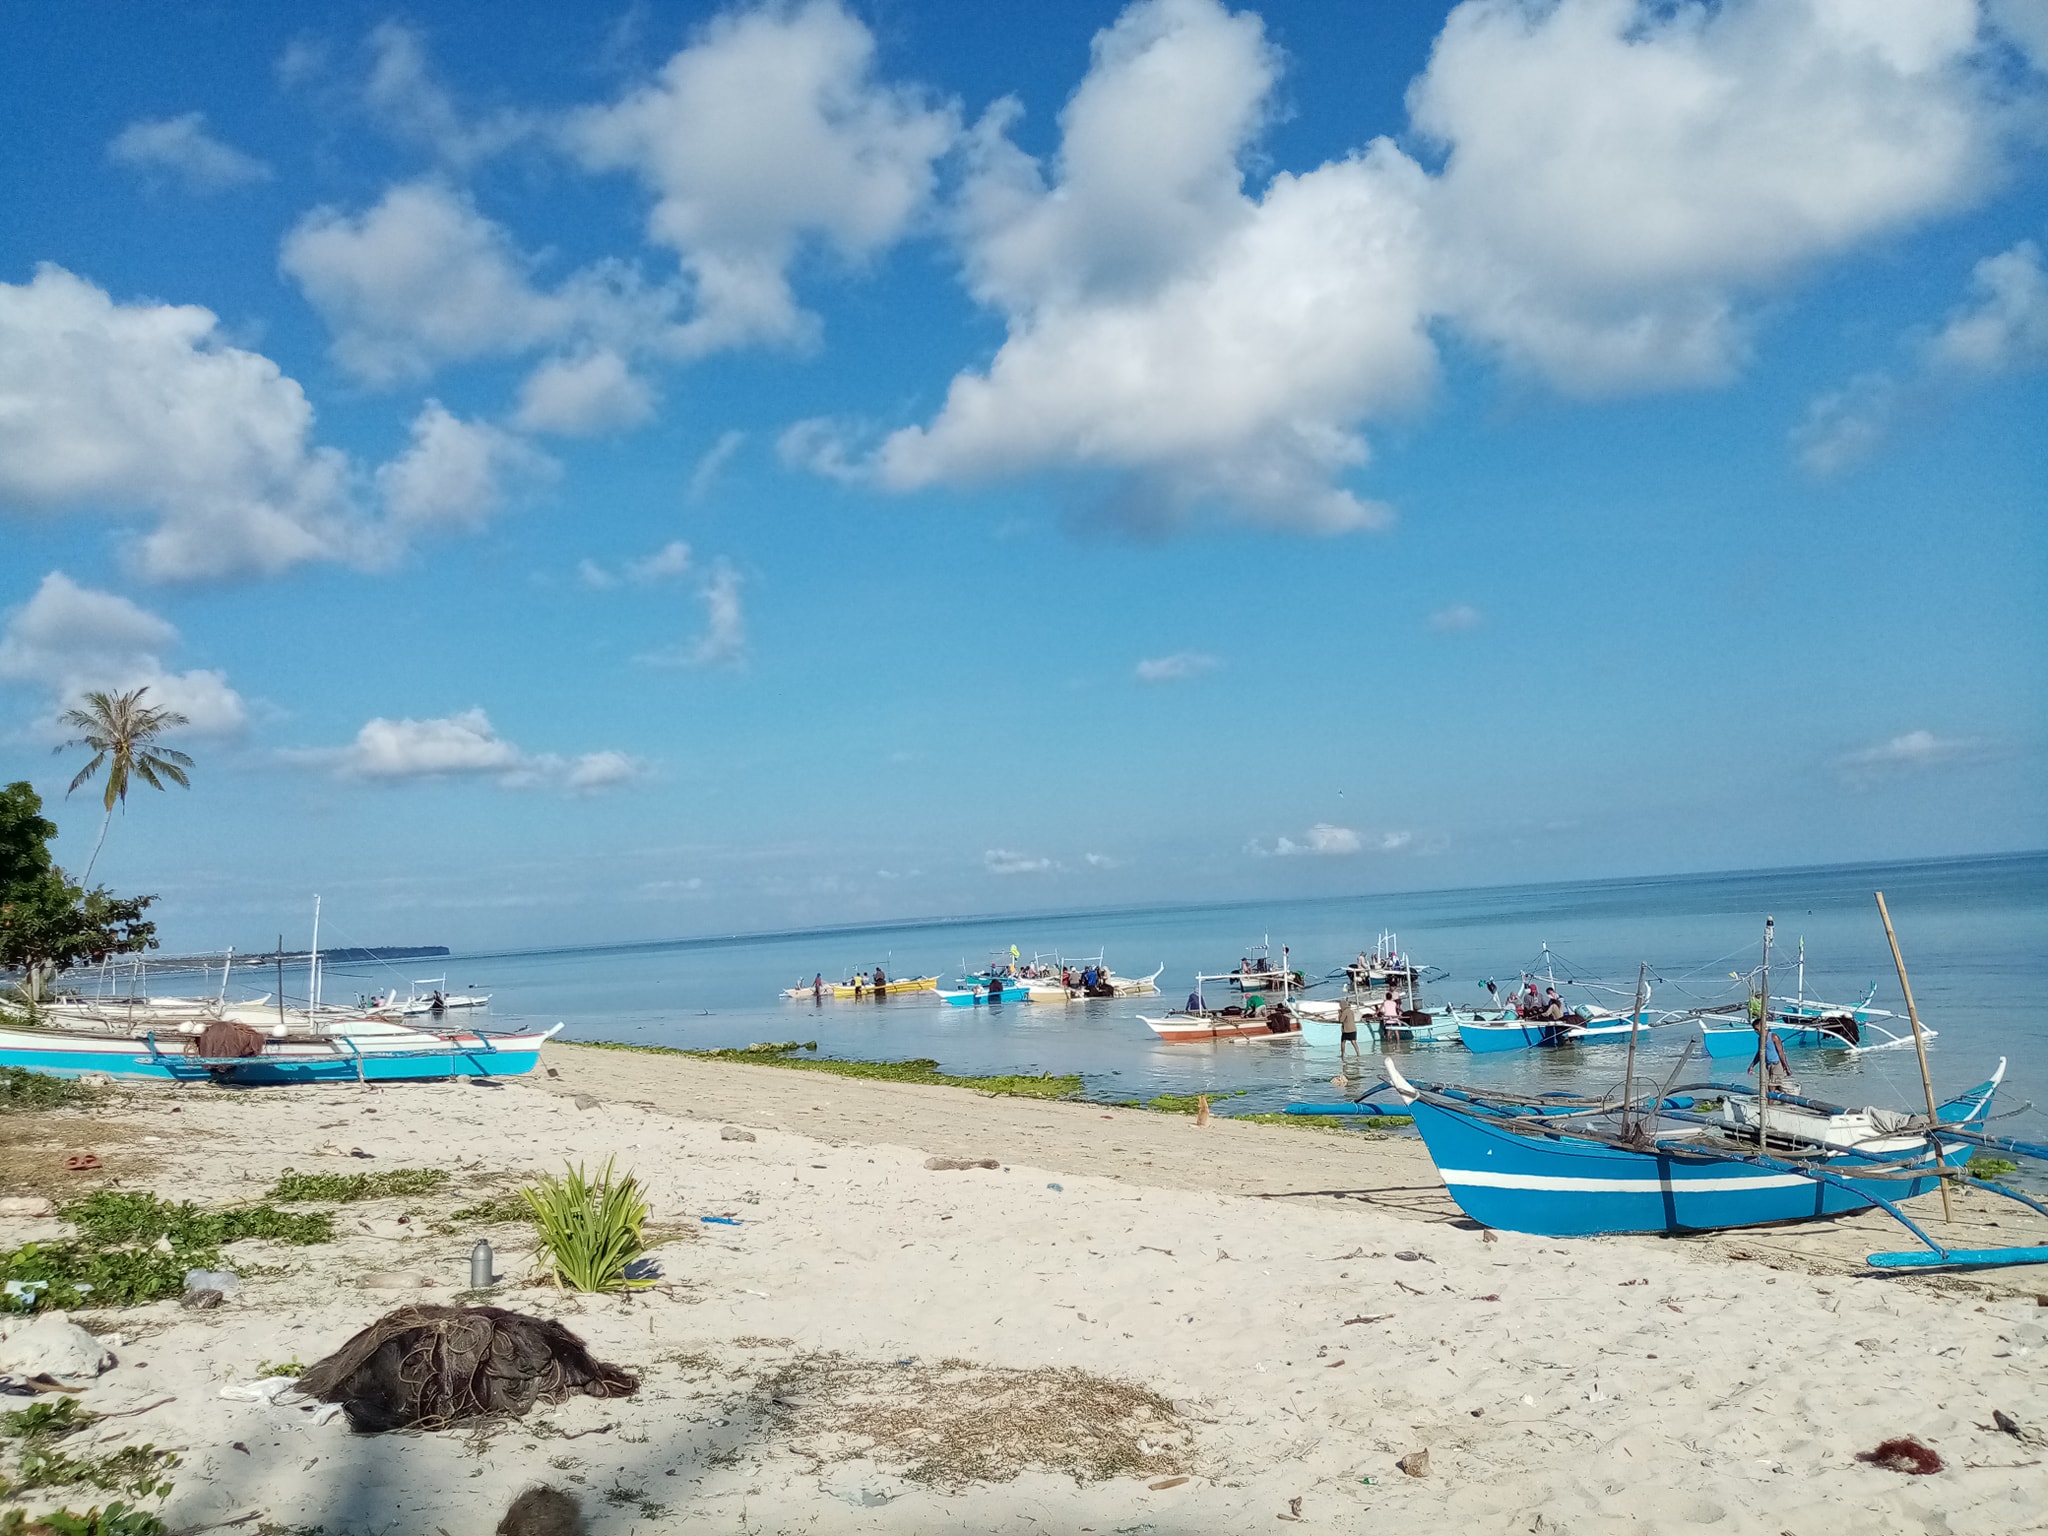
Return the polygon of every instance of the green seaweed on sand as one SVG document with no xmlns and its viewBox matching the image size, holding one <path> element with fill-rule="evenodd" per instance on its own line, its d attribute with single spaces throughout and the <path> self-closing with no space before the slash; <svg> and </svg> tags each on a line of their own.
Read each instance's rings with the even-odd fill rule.
<svg viewBox="0 0 2048 1536">
<path fill-rule="evenodd" d="M 0 1068 L 0 1112 L 39 1110 L 96 1104 L 107 1097 L 108 1090 L 92 1084 L 10 1066 Z"/>
<path fill-rule="evenodd" d="M 1987 1180 L 2008 1176 L 2019 1172 L 2019 1165 L 2011 1160 L 1996 1157 L 1981 1156 L 1970 1159 L 1966 1170 L 1974 1177 Z"/>
<path fill-rule="evenodd" d="M 98 1419 L 98 1415 L 82 1407 L 75 1399 L 62 1398 L 49 1402 L 36 1401 L 21 1409 L 0 1414 L 0 1439 L 15 1439 L 45 1442 L 87 1427 Z"/>
<path fill-rule="evenodd" d="M 63 1207 L 60 1213 L 88 1239 L 103 1244 L 153 1242 L 162 1237 L 174 1248 L 211 1248 L 247 1238 L 262 1238 L 303 1246 L 333 1241 L 333 1219 L 329 1215 L 288 1213 L 264 1204 L 205 1211 L 189 1202 L 172 1203 L 147 1192 L 100 1190 Z"/>
<path fill-rule="evenodd" d="M 146 1511 L 128 1506 L 116 1499 L 103 1510 L 96 1506 L 81 1514 L 67 1508 L 44 1512 L 31 1518 L 23 1508 L 0 1513 L 0 1536 L 105 1536 L 166 1536 L 168 1528 L 161 1519 Z"/>
<path fill-rule="evenodd" d="M 848 1078 L 963 1088 L 990 1095 L 1053 1099 L 1079 1098 L 1083 1087 L 1079 1074 L 964 1076 L 939 1072 L 937 1060 L 926 1058 L 892 1062 L 869 1062 L 799 1056 L 798 1051 L 816 1051 L 816 1042 L 779 1042 L 716 1050 L 694 1050 L 617 1042 L 581 1041 L 572 1044 L 586 1048 L 629 1051 L 820 1072 Z"/>
<path fill-rule="evenodd" d="M 333 1218 L 324 1214 L 294 1214 L 263 1205 L 204 1210 L 188 1202 L 174 1203 L 144 1191 L 100 1190 L 62 1207 L 59 1213 L 77 1228 L 78 1237 L 0 1251 L 0 1282 L 21 1282 L 11 1300 L 23 1308 L 139 1305 L 183 1293 L 185 1273 L 193 1268 L 218 1268 L 222 1245 L 257 1237 L 302 1246 L 333 1240 Z"/>
<path fill-rule="evenodd" d="M 367 1200 L 428 1194 L 439 1189 L 450 1177 L 448 1170 L 435 1168 L 403 1168 L 374 1173 L 337 1174 L 333 1173 L 302 1174 L 287 1168 L 268 1192 L 267 1199 L 283 1202 L 353 1203 Z"/>
<path fill-rule="evenodd" d="M 1207 1098 L 1213 1110 L 1221 1100 L 1245 1096 L 1250 1090 L 1229 1090 L 1195 1094 L 1160 1094 L 1149 1100 L 1141 1101 L 1137 1100 L 1121 1101 L 1120 1107 L 1142 1108 L 1153 1112 L 1188 1115 L 1196 1115 L 1200 1107 L 1198 1099 Z"/>
<path fill-rule="evenodd" d="M 38 1403 L 0 1416 L 0 1439 L 17 1442 L 18 1463 L 11 1475 L 0 1473 L 0 1494 L 15 1494 L 37 1489 L 81 1485 L 147 1497 L 169 1494 L 172 1485 L 161 1474 L 179 1463 L 175 1453 L 148 1445 L 126 1446 L 104 1454 L 72 1454 L 57 1445 L 65 1437 L 94 1423 L 100 1417 L 68 1399 L 52 1403 Z M 0 1523 L 0 1533 L 10 1528 Z"/>
<path fill-rule="evenodd" d="M 1296 1115 L 1284 1113 L 1259 1113 L 1232 1117 L 1243 1122 L 1271 1125 L 1282 1125 L 1304 1129 L 1340 1131 L 1357 1130 L 1384 1130 L 1413 1126 L 1413 1118 L 1408 1116 L 1327 1115 Z"/>
<path fill-rule="evenodd" d="M 75 1455 L 30 1441 L 22 1453 L 19 1466 L 12 1478 L 0 1477 L 0 1490 L 12 1495 L 36 1489 L 87 1485 L 104 1491 L 127 1492 L 142 1497 L 162 1497 L 172 1490 L 172 1482 L 161 1474 L 180 1463 L 176 1453 L 158 1449 L 150 1444 L 125 1446 L 104 1455 Z"/>
</svg>

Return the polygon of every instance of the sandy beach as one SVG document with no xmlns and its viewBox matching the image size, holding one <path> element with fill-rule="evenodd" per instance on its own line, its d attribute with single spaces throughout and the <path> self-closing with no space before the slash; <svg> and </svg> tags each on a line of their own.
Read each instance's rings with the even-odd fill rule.
<svg viewBox="0 0 2048 1536">
<path fill-rule="evenodd" d="M 1866 1219 L 1708 1239 L 1551 1241 L 1483 1232 L 1457 1216 L 1412 1137 L 1324 1133 L 660 1056 L 554 1046 L 526 1082 L 275 1090 L 124 1090 L 109 1107 L 6 1115 L 6 1192 L 72 1197 L 99 1183 L 214 1206 L 257 1199 L 280 1173 L 445 1168 L 454 1176 L 433 1194 L 332 1207 L 337 1240 L 308 1248 L 245 1241 L 227 1250 L 244 1288 L 211 1312 L 174 1303 L 76 1314 L 118 1357 L 79 1399 L 107 1417 L 84 1433 L 102 1449 L 147 1441 L 181 1456 L 162 1514 L 174 1532 L 245 1518 L 238 1530 L 450 1536 L 489 1532 L 519 1489 L 546 1480 L 578 1494 L 591 1530 L 1206 1532 L 1296 1523 L 1343 1531 L 2003 1533 L 2048 1528 L 2048 1448 L 1993 1423 L 2048 1424 L 2048 1317 L 2029 1274 L 1880 1280 L 1854 1261 L 1893 1237 Z M 402 1301 L 455 1301 L 478 1235 L 499 1249 L 492 1303 L 560 1320 L 644 1382 L 635 1397 L 572 1400 L 484 1431 L 362 1436 L 302 1405 L 222 1398 L 278 1362 L 312 1363 Z M 660 1284 L 626 1298 L 578 1297 L 531 1284 L 529 1228 L 467 1215 L 534 1174 L 611 1157 L 642 1178 L 654 1211 Z M 1906 1434 L 1937 1450 L 1946 1469 L 1917 1478 L 1859 1463 L 1857 1453 Z M 50 1219 L 8 1218 L 0 1246 L 57 1234 Z M 100 1173 L 62 1171 L 73 1150 L 98 1153 Z M 2043 1240 L 1999 1210 L 2004 1242 Z M 1995 1218 L 1966 1198 L 1965 1222 Z M 1426 1450 L 1420 1476 L 1396 1464 Z"/>
</svg>

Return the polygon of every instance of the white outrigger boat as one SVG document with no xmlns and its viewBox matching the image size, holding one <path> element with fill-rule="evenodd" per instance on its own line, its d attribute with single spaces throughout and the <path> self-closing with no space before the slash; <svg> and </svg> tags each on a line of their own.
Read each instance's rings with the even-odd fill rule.
<svg viewBox="0 0 2048 1536">
<path fill-rule="evenodd" d="M 449 1010 L 485 1008 L 490 1003 L 490 994 L 451 994 L 446 991 L 446 977 L 418 979 L 412 983 L 406 997 L 400 999 L 394 992 L 380 999 L 371 999 L 370 1011 L 407 1017 L 427 1016 Z"/>
<path fill-rule="evenodd" d="M 1159 993 L 1158 979 L 1164 969 L 1163 963 L 1145 977 L 1124 977 L 1107 968 L 1100 954 L 1087 959 L 1065 960 L 1055 956 L 1049 966 L 1034 962 L 1025 978 L 1028 999 L 1035 1003 L 1058 1003 L 1096 999 L 1151 995 Z M 1091 969 L 1097 974 L 1092 988 L 1081 980 Z"/>
<path fill-rule="evenodd" d="M 407 1023 L 392 1010 L 370 1011 L 321 1003 L 322 967 L 318 944 L 319 904 L 316 898 L 305 1007 L 287 1007 L 283 999 L 227 1002 L 227 964 L 218 994 L 212 998 L 78 997 L 36 1006 L 32 1024 L 0 1023 L 0 1065 L 69 1079 L 91 1074 L 126 1080 L 201 1081 L 256 1085 L 333 1081 L 393 1081 L 525 1075 L 536 1068 L 541 1046 L 565 1026 L 559 1022 L 544 1030 L 451 1029 Z"/>
<path fill-rule="evenodd" d="M 0 1064 L 63 1078 L 102 1073 L 113 1078 L 170 1081 L 216 1080 L 247 1085 L 330 1081 L 384 1081 L 527 1075 L 535 1069 L 541 1045 L 565 1027 L 560 1023 L 541 1031 L 442 1030 L 340 1009 L 268 1010 L 266 1027 L 242 1017 L 150 1021 L 90 1020 L 70 1014 L 44 1026 L 0 1026 Z M 213 1054 L 225 1039 L 236 1054 Z"/>
<path fill-rule="evenodd" d="M 1256 947 L 1257 962 L 1246 956 L 1234 970 L 1214 975 L 1198 973 L 1186 1005 L 1159 1017 L 1137 1015 L 1163 1043 L 1196 1043 L 1227 1039 L 1300 1039 L 1302 1015 L 1292 994 L 1300 987 L 1300 977 L 1287 966 L 1287 950 L 1284 945 L 1282 965 L 1276 969 L 1270 964 L 1268 943 Z M 1218 1008 L 1208 1006 L 1201 991 L 1204 982 L 1226 982 L 1240 989 L 1246 1001 Z M 1277 1001 L 1271 1001 L 1251 983 L 1268 978 L 1279 995 Z"/>
</svg>

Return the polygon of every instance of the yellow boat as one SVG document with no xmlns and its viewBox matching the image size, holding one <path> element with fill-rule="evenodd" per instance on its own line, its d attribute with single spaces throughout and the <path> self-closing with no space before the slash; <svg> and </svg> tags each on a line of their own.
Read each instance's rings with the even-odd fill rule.
<svg viewBox="0 0 2048 1536">
<path fill-rule="evenodd" d="M 824 984 L 823 993 L 841 999 L 861 999 L 881 993 L 885 995 L 907 992 L 936 991 L 939 977 L 933 975 L 913 978 L 889 978 L 883 988 L 878 989 L 869 976 L 859 976 L 846 981 Z M 786 999 L 800 1000 L 814 997 L 814 988 L 810 984 L 784 989 L 782 994 Z"/>
</svg>

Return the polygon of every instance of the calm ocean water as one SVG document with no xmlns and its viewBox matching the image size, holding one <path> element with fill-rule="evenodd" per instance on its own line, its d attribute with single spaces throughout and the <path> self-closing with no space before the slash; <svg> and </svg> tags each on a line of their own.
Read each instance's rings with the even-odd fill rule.
<svg viewBox="0 0 2048 1536">
<path fill-rule="evenodd" d="M 1807 996 L 1853 1002 L 1877 983 L 1876 1007 L 1905 1012 L 1872 892 L 1885 890 L 1924 1022 L 1939 1032 L 1929 1051 L 1937 1089 L 1966 1087 L 2009 1058 L 2004 1110 L 2048 1096 L 2048 1060 L 2035 1007 L 2048 997 L 2048 853 L 1974 859 L 1421 893 L 1307 902 L 1131 909 L 1075 915 L 928 923 L 609 947 L 461 954 L 444 961 L 330 968 L 324 992 L 333 1001 L 445 970 L 450 988 L 493 993 L 492 1022 L 564 1020 L 564 1037 L 701 1048 L 816 1039 L 821 1054 L 864 1059 L 934 1058 L 955 1073 L 1079 1072 L 1092 1099 L 1144 1099 L 1163 1092 L 1230 1094 L 1229 1112 L 1272 1109 L 1300 1097 L 1326 1097 L 1337 1065 L 1334 1028 L 1283 1041 L 1162 1046 L 1137 1017 L 1183 1002 L 1196 971 L 1222 971 L 1267 937 L 1311 977 L 1321 976 L 1393 929 L 1404 951 L 1449 973 L 1426 999 L 1478 1003 L 1487 977 L 1505 984 L 1551 947 L 1562 973 L 1605 976 L 1627 993 L 1641 961 L 1649 964 L 1654 1008 L 1741 995 L 1728 974 L 1755 966 L 1766 913 L 1777 918 L 1772 993 L 1790 993 L 1799 941 L 1805 940 Z M 828 980 L 881 965 L 892 975 L 939 974 L 943 984 L 1015 944 L 1022 953 L 1104 954 L 1120 975 L 1144 975 L 1163 963 L 1162 997 L 1065 1005 L 950 1009 L 928 994 L 901 994 L 880 1002 L 786 1002 L 776 994 L 822 970 Z M 1606 1088 L 1622 1077 L 1624 1048 L 1606 1046 L 1475 1056 L 1452 1044 L 1408 1047 L 1402 1069 L 1414 1077 L 1535 1088 Z M 1803 1052 L 1793 1063 L 1807 1090 L 1850 1103 L 1910 1107 L 1921 1102 L 1917 1063 L 1910 1049 L 1843 1058 Z M 1670 1071 L 1684 1038 L 1678 1029 L 1644 1037 L 1653 1071 Z M 2036 1108 L 2000 1122 L 2005 1134 L 2048 1137 L 2048 1116 Z M 1697 1054 L 1685 1076 L 1709 1076 Z"/>
</svg>

